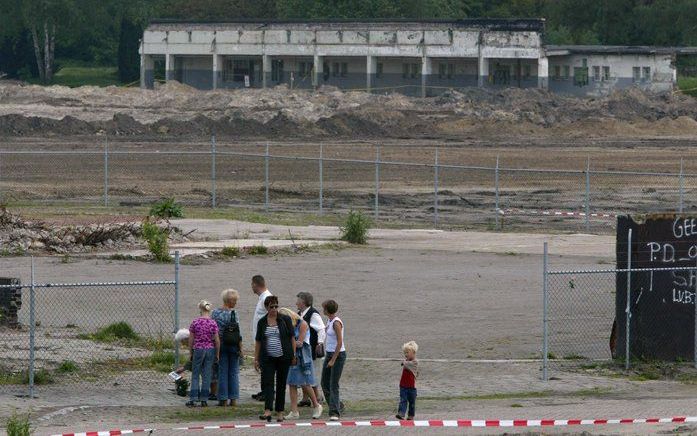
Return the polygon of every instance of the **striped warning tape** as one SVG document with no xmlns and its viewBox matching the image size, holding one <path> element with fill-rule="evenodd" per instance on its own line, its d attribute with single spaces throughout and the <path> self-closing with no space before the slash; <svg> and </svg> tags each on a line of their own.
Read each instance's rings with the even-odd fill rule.
<svg viewBox="0 0 697 436">
<path fill-rule="evenodd" d="M 323 422 L 325 421 L 269 423 L 233 424 L 235 423 L 206 426 L 177 427 L 159 430 L 174 431 L 190 431 L 236 429 L 272 428 L 327 427 L 462 427 L 466 428 L 473 427 L 503 428 L 508 427 L 548 427 L 571 426 L 594 426 L 618 424 L 624 425 L 635 424 L 657 424 L 686 423 L 697 422 L 697 417 L 674 417 L 672 418 L 619 419 L 574 419 L 562 420 L 556 419 L 524 420 L 432 420 L 396 421 L 376 420 Z M 52 436 L 112 436 L 141 433 L 153 433 L 158 429 L 133 429 L 131 430 L 115 430 L 57 434 Z"/>
<path fill-rule="evenodd" d="M 544 210 L 540 211 L 536 210 L 508 209 L 500 210 L 503 215 L 510 214 L 538 215 L 549 216 L 556 216 L 579 217 L 586 217 L 586 212 L 562 211 L 554 211 Z M 619 216 L 618 214 L 600 213 L 591 213 L 587 216 L 594 218 L 615 218 Z"/>
</svg>

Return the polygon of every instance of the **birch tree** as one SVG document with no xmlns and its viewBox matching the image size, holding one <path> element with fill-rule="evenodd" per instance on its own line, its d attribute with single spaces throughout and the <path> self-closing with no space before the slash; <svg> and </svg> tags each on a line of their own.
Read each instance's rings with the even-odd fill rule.
<svg viewBox="0 0 697 436">
<path fill-rule="evenodd" d="M 45 82 L 49 82 L 53 79 L 54 69 L 56 34 L 65 27 L 74 13 L 72 0 L 23 0 L 22 5 L 22 17 L 25 25 L 31 33 L 35 57 L 40 79 Z"/>
</svg>

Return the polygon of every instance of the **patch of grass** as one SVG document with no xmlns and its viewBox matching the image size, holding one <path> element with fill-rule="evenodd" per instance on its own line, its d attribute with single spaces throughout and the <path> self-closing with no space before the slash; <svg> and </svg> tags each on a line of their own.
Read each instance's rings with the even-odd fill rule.
<svg viewBox="0 0 697 436">
<path fill-rule="evenodd" d="M 368 232 L 372 224 L 370 219 L 361 212 L 359 211 L 350 211 L 343 225 L 340 227 L 341 239 L 352 244 L 366 244 L 367 242 Z"/>
<path fill-rule="evenodd" d="M 33 432 L 31 428 L 30 417 L 28 414 L 24 415 L 18 415 L 14 412 L 7 420 L 5 424 L 5 429 L 8 436 L 30 436 Z"/>
<path fill-rule="evenodd" d="M 509 406 L 512 408 L 521 408 L 524 406 L 518 403 L 514 403 Z"/>
<path fill-rule="evenodd" d="M 150 210 L 149 215 L 154 217 L 167 219 L 170 218 L 182 218 L 184 215 L 182 206 L 178 203 L 176 201 L 174 197 L 163 199 L 157 202 L 152 206 Z"/>
<path fill-rule="evenodd" d="M 135 256 L 127 255 L 116 253 L 117 254 L 113 254 L 108 257 L 109 260 L 123 261 L 130 260 L 135 260 Z"/>
<path fill-rule="evenodd" d="M 556 360 L 557 358 L 557 356 L 552 352 L 548 352 L 547 357 L 550 360 Z"/>
<path fill-rule="evenodd" d="M 75 362 L 68 360 L 62 362 L 61 363 L 56 370 L 56 372 L 65 374 L 78 372 L 79 371 L 79 367 L 78 366 Z"/>
<path fill-rule="evenodd" d="M 687 95 L 691 95 L 689 96 L 697 97 L 697 77 L 686 77 L 682 76 L 678 78 L 678 88 L 683 91 Z"/>
<path fill-rule="evenodd" d="M 238 247 L 232 246 L 227 246 L 229 247 L 224 247 L 221 251 L 222 256 L 233 257 L 237 257 L 240 255 L 240 251 Z"/>
<path fill-rule="evenodd" d="M 564 359 L 567 360 L 586 360 L 588 359 L 584 356 L 576 354 L 571 354 L 564 356 L 563 360 Z"/>
<path fill-rule="evenodd" d="M 94 66 L 83 63 L 65 60 L 57 60 L 61 67 L 50 83 L 52 85 L 59 85 L 71 87 L 76 87 L 89 85 L 102 87 L 114 85 L 121 85 L 117 73 L 117 68 L 114 66 Z M 39 84 L 44 84 L 37 78 L 32 78 L 28 82 Z"/>
<path fill-rule="evenodd" d="M 139 335 L 135 331 L 130 324 L 123 322 L 117 322 L 109 325 L 101 329 L 94 334 L 90 336 L 90 339 L 96 340 L 102 342 L 114 342 L 118 340 L 136 340 L 140 339 Z"/>
<path fill-rule="evenodd" d="M 247 251 L 249 255 L 264 255 L 268 254 L 268 248 L 265 246 L 260 245 L 256 245 L 248 248 Z"/>
</svg>

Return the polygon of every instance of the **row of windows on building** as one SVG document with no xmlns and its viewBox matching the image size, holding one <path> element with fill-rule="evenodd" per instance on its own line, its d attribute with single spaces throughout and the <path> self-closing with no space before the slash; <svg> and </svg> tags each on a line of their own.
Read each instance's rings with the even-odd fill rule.
<svg viewBox="0 0 697 436">
<path fill-rule="evenodd" d="M 592 80 L 596 82 L 602 82 L 611 80 L 610 66 L 592 66 Z M 647 66 L 636 66 L 631 70 L 633 71 L 632 78 L 634 82 L 645 82 L 651 80 L 651 67 Z M 587 66 L 573 68 L 574 73 L 573 77 L 575 85 L 583 86 L 589 84 L 589 71 Z M 568 65 L 557 65 L 553 67 L 553 80 L 569 80 L 571 77 L 571 67 Z"/>
</svg>

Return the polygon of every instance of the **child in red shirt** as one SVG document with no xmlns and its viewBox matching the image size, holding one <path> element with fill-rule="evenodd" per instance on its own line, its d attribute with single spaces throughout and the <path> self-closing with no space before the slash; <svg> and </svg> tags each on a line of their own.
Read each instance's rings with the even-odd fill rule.
<svg viewBox="0 0 697 436">
<path fill-rule="evenodd" d="M 415 415 L 415 403 L 417 394 L 416 385 L 416 379 L 418 376 L 418 362 L 416 359 L 416 354 L 418 350 L 417 342 L 411 341 L 404 344 L 402 348 L 405 358 L 401 365 L 403 368 L 400 383 L 400 401 L 396 418 L 403 421 L 408 409 L 407 420 L 413 420 Z"/>
</svg>

